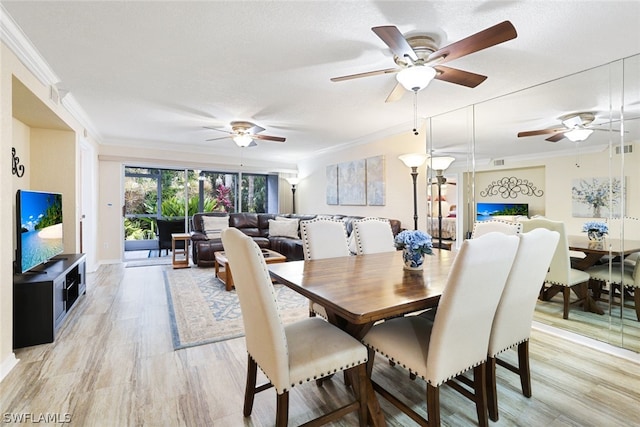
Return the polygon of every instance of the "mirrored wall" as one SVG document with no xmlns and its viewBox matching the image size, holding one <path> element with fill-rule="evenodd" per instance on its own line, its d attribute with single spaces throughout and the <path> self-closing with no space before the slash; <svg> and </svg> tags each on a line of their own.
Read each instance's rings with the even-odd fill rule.
<svg viewBox="0 0 640 427">
<path fill-rule="evenodd" d="M 591 271 L 597 269 L 604 280 L 590 283 L 587 312 L 581 303 L 570 305 L 568 319 L 564 319 L 562 293 L 537 302 L 535 319 L 539 322 L 587 336 L 618 346 L 640 352 L 640 304 L 640 266 L 635 280 L 635 253 L 640 250 L 640 158 L 640 54 L 428 119 L 427 124 L 427 151 L 434 156 L 453 156 L 457 159 L 445 172 L 448 182 L 455 182 L 455 188 L 446 188 L 447 199 L 455 192 L 456 216 L 443 222 L 456 227 L 454 246 L 459 245 L 471 230 L 478 214 L 485 214 L 489 207 L 499 206 L 507 216 L 541 216 L 564 223 L 574 267 Z M 588 221 L 605 223 L 609 232 L 601 242 L 589 241 L 583 229 Z M 431 205 L 439 200 L 430 194 L 427 220 L 440 225 Z M 568 129 L 586 130 L 585 135 L 569 134 Z M 626 277 L 628 286 L 619 286 L 620 277 Z M 435 183 L 433 172 L 428 171 L 428 179 Z M 577 299 L 573 291 L 571 301 Z"/>
</svg>

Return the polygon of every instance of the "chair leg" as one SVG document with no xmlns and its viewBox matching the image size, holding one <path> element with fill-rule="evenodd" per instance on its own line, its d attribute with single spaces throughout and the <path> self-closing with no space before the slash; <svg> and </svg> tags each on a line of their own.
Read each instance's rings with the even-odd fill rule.
<svg viewBox="0 0 640 427">
<path fill-rule="evenodd" d="M 289 398 L 289 394 L 287 390 L 281 394 L 277 395 L 276 421 L 276 427 L 287 427 L 288 423 L 288 414 Z"/>
<path fill-rule="evenodd" d="M 563 319 L 568 319 L 569 315 L 569 307 L 570 293 L 570 289 L 568 286 L 563 288 Z"/>
<path fill-rule="evenodd" d="M 488 427 L 488 417 L 487 398 L 485 386 L 487 379 L 486 377 L 485 362 L 474 368 L 474 394 L 479 425 L 481 427 Z"/>
<path fill-rule="evenodd" d="M 368 355 L 368 360 L 366 364 L 366 373 L 369 378 L 371 378 L 372 374 L 373 364 L 374 366 L 375 353 L 376 355 L 375 350 L 374 350 L 369 347 L 367 347 Z"/>
<path fill-rule="evenodd" d="M 635 288 L 634 291 L 634 302 L 637 319 L 639 322 L 640 320 L 640 288 Z"/>
<path fill-rule="evenodd" d="M 245 397 L 243 413 L 246 418 L 251 415 L 256 389 L 257 367 L 257 363 L 249 355 L 248 357 L 247 376 L 245 390 Z"/>
<path fill-rule="evenodd" d="M 426 390 L 426 399 L 427 407 L 428 425 L 431 426 L 438 427 L 441 425 L 440 416 L 439 392 L 439 388 L 427 383 Z"/>
<path fill-rule="evenodd" d="M 364 363 L 354 368 L 356 383 L 359 406 L 358 414 L 359 416 L 359 427 L 366 427 L 368 423 L 368 398 L 369 392 L 368 387 L 369 381 L 367 373 L 367 367 Z"/>
<path fill-rule="evenodd" d="M 486 368 L 486 388 L 488 407 L 489 418 L 495 422 L 499 420 L 498 409 L 497 389 L 496 380 L 496 358 L 490 356 L 487 361 Z"/>
<path fill-rule="evenodd" d="M 532 397 L 531 384 L 530 373 L 528 339 L 518 345 L 518 367 L 519 373 L 522 389 L 523 395 L 528 398 Z"/>
</svg>

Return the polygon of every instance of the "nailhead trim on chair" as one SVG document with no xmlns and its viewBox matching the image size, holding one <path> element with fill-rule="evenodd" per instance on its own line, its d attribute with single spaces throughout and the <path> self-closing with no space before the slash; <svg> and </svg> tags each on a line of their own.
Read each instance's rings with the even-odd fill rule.
<svg viewBox="0 0 640 427">
<path fill-rule="evenodd" d="M 402 362 L 397 360 L 383 352 L 379 349 L 365 344 L 367 347 L 371 348 L 375 351 L 384 356 L 396 364 L 401 366 L 406 369 L 412 374 L 418 376 L 424 380 L 428 383 L 434 386 L 438 387 L 446 382 L 459 376 L 471 369 L 476 367 L 487 361 L 486 359 L 477 363 L 458 372 L 440 382 L 436 384 L 426 379 L 423 375 L 419 375 L 415 372 L 414 372 Z"/>
<path fill-rule="evenodd" d="M 318 379 L 323 378 L 329 375 L 346 370 L 367 362 L 368 358 L 361 361 L 360 360 L 355 363 L 353 363 L 349 366 L 344 366 L 333 370 L 333 372 L 321 373 L 314 375 L 313 378 L 308 378 L 302 382 L 302 380 L 297 383 L 297 385 L 301 385 L 307 382 L 314 381 Z M 292 383 L 289 388 L 285 388 L 282 392 L 288 392 L 291 388 L 295 387 L 296 383 Z M 265 372 L 261 368 L 261 370 L 266 377 L 269 382 L 273 385 L 272 381 Z M 247 355 L 260 367 L 259 365 L 250 353 Z"/>
<path fill-rule="evenodd" d="M 299 385 L 303 384 L 307 382 L 314 381 L 318 379 L 323 378 L 329 375 L 346 370 L 359 365 L 368 362 L 368 358 L 363 361 L 358 361 L 357 363 L 353 363 L 349 366 L 343 366 L 339 368 L 333 370 L 333 372 L 321 373 L 314 375 L 313 378 L 308 378 L 304 381 L 300 380 L 297 384 Z M 292 388 L 296 385 L 294 382 L 292 385 L 291 383 L 291 388 Z M 288 388 L 287 390 L 284 391 L 288 391 Z"/>
<path fill-rule="evenodd" d="M 494 357 L 508 350 L 516 347 L 525 342 L 529 340 L 528 338 L 525 338 L 497 352 L 493 355 L 490 357 Z"/>
<path fill-rule="evenodd" d="M 340 220 L 331 218 L 322 218 L 318 217 L 310 220 L 301 221 L 300 224 L 301 229 L 304 225 L 316 222 L 326 222 L 328 221 L 333 222 L 340 223 L 344 225 L 344 220 Z M 300 233 L 302 234 L 304 251 L 305 255 L 305 258 L 310 257 L 310 250 L 308 236 L 307 238 L 306 234 Z M 345 228 L 345 237 L 348 237 L 346 233 L 346 225 Z"/>
</svg>

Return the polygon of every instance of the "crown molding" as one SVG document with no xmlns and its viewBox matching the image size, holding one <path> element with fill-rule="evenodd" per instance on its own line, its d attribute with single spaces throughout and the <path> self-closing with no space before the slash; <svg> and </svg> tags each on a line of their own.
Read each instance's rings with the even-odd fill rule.
<svg viewBox="0 0 640 427">
<path fill-rule="evenodd" d="M 56 75 L 11 16 L 6 10 L 2 4 L 0 4 L 0 38 L 36 78 L 45 86 L 55 85 L 60 82 L 60 78 Z"/>
<path fill-rule="evenodd" d="M 9 48 L 29 71 L 46 87 L 54 87 L 57 91 L 57 85 L 61 80 L 31 42 L 0 2 L 0 40 L 8 46 Z M 60 102 L 63 107 L 92 135 L 98 139 L 100 136 L 95 127 L 84 110 L 71 94 L 65 94 Z"/>
</svg>

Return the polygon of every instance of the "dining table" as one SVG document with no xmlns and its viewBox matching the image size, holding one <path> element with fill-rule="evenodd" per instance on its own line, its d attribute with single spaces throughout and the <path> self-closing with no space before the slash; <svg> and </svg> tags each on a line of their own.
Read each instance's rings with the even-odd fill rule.
<svg viewBox="0 0 640 427">
<path fill-rule="evenodd" d="M 453 251 L 434 249 L 433 255 L 426 255 L 422 270 L 405 270 L 401 251 L 290 262 L 267 265 L 273 279 L 277 282 L 281 283 L 325 308 L 328 321 L 358 339 L 362 339 L 375 323 L 382 320 L 436 307 L 444 289 L 450 269 L 457 253 Z M 372 387 L 369 387 L 367 398 L 369 418 L 372 425 L 385 425 L 384 417 Z"/>
<path fill-rule="evenodd" d="M 581 258 L 575 257 L 572 258 L 572 267 L 581 270 L 585 270 L 599 262 L 603 256 L 622 257 L 636 252 L 640 252 L 640 240 L 609 238 L 605 237 L 602 241 L 595 241 L 589 240 L 586 236 L 571 235 L 567 236 L 570 251 L 582 252 L 585 256 Z"/>
<path fill-rule="evenodd" d="M 585 257 L 571 257 L 571 264 L 574 269 L 585 270 L 597 264 L 602 262 L 603 257 L 608 256 L 614 259 L 619 258 L 621 259 L 632 253 L 640 252 L 640 240 L 636 240 L 611 238 L 606 237 L 600 241 L 595 241 L 589 240 L 586 236 L 568 235 L 568 240 L 569 250 L 583 253 Z M 603 283 L 599 281 L 590 280 L 587 292 L 585 296 L 585 309 L 598 314 L 604 314 L 604 310 L 597 306 L 596 301 L 600 300 L 600 294 L 607 292 L 603 290 Z"/>
</svg>

